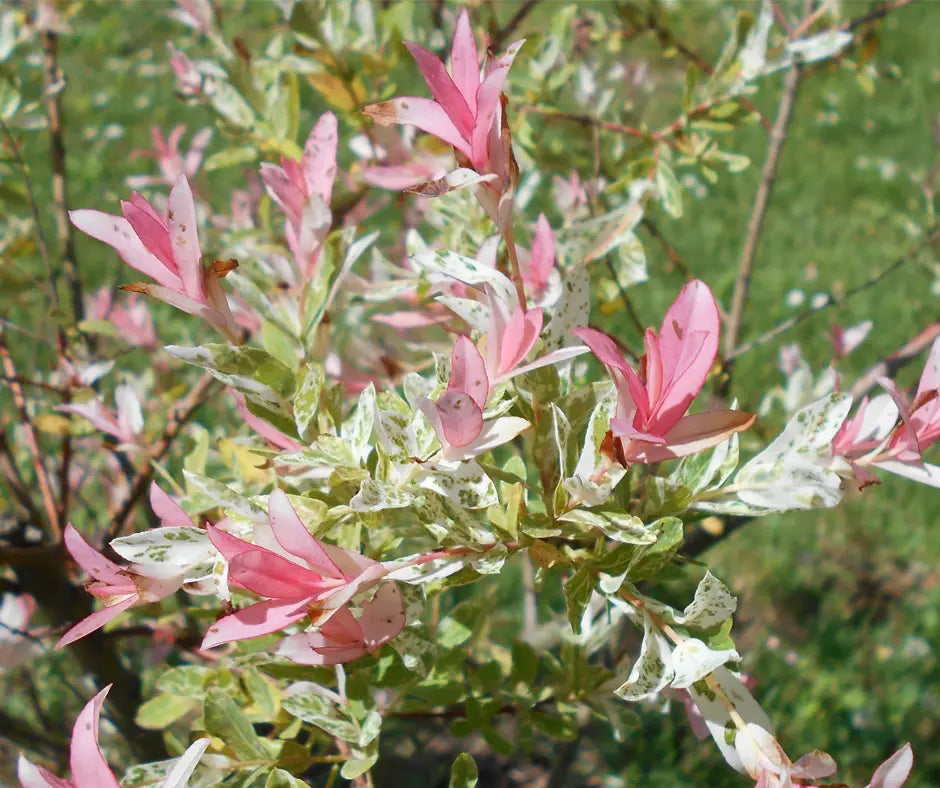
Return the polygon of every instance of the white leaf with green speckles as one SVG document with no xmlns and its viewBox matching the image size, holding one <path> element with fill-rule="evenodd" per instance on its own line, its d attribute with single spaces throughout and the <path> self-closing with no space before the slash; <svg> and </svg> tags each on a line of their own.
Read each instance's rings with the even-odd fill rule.
<svg viewBox="0 0 940 788">
<path fill-rule="evenodd" d="M 425 472 L 418 483 L 422 488 L 432 490 L 445 497 L 465 509 L 480 509 L 495 505 L 499 502 L 495 485 L 479 464 L 473 461 L 458 463 L 427 463 L 423 466 Z"/>
<path fill-rule="evenodd" d="M 350 501 L 350 507 L 353 511 L 362 512 L 374 512 L 388 509 L 408 507 L 413 501 L 411 494 L 395 485 L 370 478 L 363 481 L 358 492 Z"/>
<path fill-rule="evenodd" d="M 417 268 L 425 272 L 432 283 L 457 281 L 472 286 L 481 287 L 486 284 L 493 288 L 497 296 L 504 304 L 511 305 L 517 303 L 515 288 L 511 280 L 499 271 L 484 263 L 448 250 L 433 250 L 425 248 L 414 252 L 409 258 Z"/>
<path fill-rule="evenodd" d="M 361 463 L 365 462 L 371 452 L 371 439 L 375 422 L 376 400 L 375 386 L 371 383 L 361 392 L 356 408 L 350 416 L 343 424 L 340 431 L 341 437 L 348 442 L 356 459 Z"/>
<path fill-rule="evenodd" d="M 579 266 L 566 272 L 561 287 L 561 295 L 551 310 L 551 317 L 544 331 L 544 350 L 547 352 L 581 343 L 571 332 L 572 328 L 583 327 L 589 325 L 590 307 L 590 277 L 587 269 Z"/>
<path fill-rule="evenodd" d="M 112 540 L 110 544 L 116 553 L 127 561 L 137 564 L 167 564 L 183 569 L 207 561 L 215 551 L 205 531 L 194 526 L 175 526 L 152 529 Z"/>
<path fill-rule="evenodd" d="M 643 215 L 643 206 L 639 200 L 631 200 L 624 205 L 605 214 L 574 223 L 555 232 L 556 251 L 565 268 L 569 268 L 582 265 L 604 257 L 608 253 L 624 245 L 639 244 L 638 239 L 633 231 Z"/>
<path fill-rule="evenodd" d="M 267 521 L 265 510 L 227 485 L 205 476 L 184 470 L 184 474 L 189 495 L 184 506 L 188 511 L 204 511 L 211 508 L 219 507 L 224 510 L 233 512 L 253 521 Z"/>
<path fill-rule="evenodd" d="M 672 664 L 675 675 L 671 683 L 674 687 L 682 689 L 687 688 L 693 683 L 702 679 L 727 662 L 740 662 L 740 656 L 735 649 L 716 650 L 710 649 L 705 643 L 695 638 L 688 638 L 678 645 L 672 652 Z"/>
<path fill-rule="evenodd" d="M 847 416 L 852 404 L 852 397 L 842 394 L 832 394 L 803 408 L 789 421 L 781 435 L 742 468 L 735 477 L 734 484 L 739 499 L 746 504 L 772 511 L 782 511 L 795 509 L 828 508 L 837 504 L 842 498 L 841 481 L 838 475 L 829 469 L 832 441 Z"/>
<path fill-rule="evenodd" d="M 599 398 L 589 419 L 584 444 L 572 476 L 564 480 L 565 488 L 571 498 L 588 506 L 596 506 L 601 505 L 608 500 L 614 488 L 626 473 L 626 469 L 601 452 L 600 447 L 609 429 L 610 421 L 616 409 L 617 394 L 611 383 Z"/>
<path fill-rule="evenodd" d="M 473 330 L 484 333 L 488 330 L 490 314 L 488 306 L 480 301 L 459 297 L 448 294 L 441 294 L 436 296 L 436 300 L 445 306 L 470 325 Z"/>
<path fill-rule="evenodd" d="M 310 437 L 308 432 L 311 422 L 315 419 L 319 406 L 325 380 L 325 374 L 323 368 L 320 364 L 314 363 L 305 366 L 301 371 L 298 377 L 298 386 L 293 401 L 294 418 L 299 436 L 305 440 Z"/>
<path fill-rule="evenodd" d="M 639 655 L 626 681 L 613 692 L 625 700 L 634 701 L 652 698 L 669 685 L 674 676 L 671 658 L 672 648 L 667 638 L 652 622 L 649 615 L 643 614 L 644 636 Z"/>
<path fill-rule="evenodd" d="M 399 654 L 405 667 L 423 677 L 427 676 L 434 662 L 436 653 L 436 644 L 426 633 L 422 627 L 407 627 L 389 643 L 395 651 Z"/>
<path fill-rule="evenodd" d="M 747 724 L 755 724 L 772 733 L 774 729 L 769 718 L 741 681 L 725 667 L 718 667 L 711 674 L 712 688 L 703 681 L 695 682 L 688 687 L 689 694 L 703 716 L 710 733 L 728 764 L 738 771 L 744 771 L 743 763 L 734 745 L 737 730 L 726 703 L 731 704 L 738 716 Z M 718 697 L 717 688 L 724 697 Z"/>
</svg>

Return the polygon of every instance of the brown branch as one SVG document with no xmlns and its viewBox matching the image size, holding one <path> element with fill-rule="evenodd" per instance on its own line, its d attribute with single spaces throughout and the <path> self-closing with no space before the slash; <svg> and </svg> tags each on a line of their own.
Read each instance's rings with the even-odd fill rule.
<svg viewBox="0 0 940 788">
<path fill-rule="evenodd" d="M 12 495 L 34 522 L 41 522 L 41 516 L 34 504 L 32 494 L 23 480 L 18 468 L 15 457 L 7 440 L 5 432 L 0 429 L 0 473 L 3 477 Z"/>
<path fill-rule="evenodd" d="M 736 348 L 725 360 L 732 361 L 747 352 L 768 342 L 817 313 L 844 302 L 855 295 L 874 286 L 899 269 L 909 260 L 927 246 L 940 239 L 940 231 L 935 230 L 927 235 L 925 239 L 904 255 L 895 260 L 892 264 L 871 278 L 848 290 L 839 298 L 828 292 L 826 301 L 816 306 L 811 306 L 785 320 L 756 338 Z"/>
<path fill-rule="evenodd" d="M 739 263 L 732 304 L 727 327 L 724 337 L 724 354 L 726 364 L 734 355 L 743 315 L 748 296 L 754 260 L 777 172 L 801 76 L 801 67 L 796 63 L 786 74 L 783 90 L 771 135 L 767 154 L 749 223 Z"/>
<path fill-rule="evenodd" d="M 180 430 L 185 425 L 195 412 L 208 398 L 212 391 L 215 380 L 210 373 L 204 373 L 195 384 L 170 417 L 159 439 L 147 452 L 145 463 L 131 483 L 127 496 L 112 519 L 107 541 L 119 536 L 126 527 L 130 517 L 141 498 L 146 494 L 153 476 L 153 463 L 159 461 L 166 454 Z"/>
<path fill-rule="evenodd" d="M 63 269 L 71 294 L 73 317 L 77 324 L 84 318 L 84 310 L 81 281 L 78 274 L 74 251 L 74 236 L 68 216 L 66 161 L 64 134 L 60 99 L 63 79 L 57 64 L 57 34 L 45 29 L 41 35 L 41 44 L 44 57 L 44 77 L 47 115 L 49 124 L 52 168 L 53 204 L 59 248 Z"/>
<path fill-rule="evenodd" d="M 500 50 L 508 37 L 512 35 L 524 19 L 535 7 L 540 0 L 526 0 L 516 11 L 507 23 L 502 28 L 495 31 L 489 36 L 488 48 L 495 52 Z"/>
<path fill-rule="evenodd" d="M 9 379 L 8 383 L 26 435 L 26 440 L 31 456 L 47 521 L 46 528 L 54 542 L 58 542 L 61 536 L 61 528 L 52 488 L 47 471 L 43 462 L 43 454 L 36 431 L 29 414 L 25 397 L 21 385 L 13 381 L 19 377 L 6 343 L 4 330 L 0 327 L 0 361 L 5 376 Z"/>
<path fill-rule="evenodd" d="M 654 223 L 649 218 L 645 217 L 639 222 L 643 228 L 659 243 L 671 264 L 681 271 L 688 281 L 692 281 L 695 277 L 676 250 L 667 241 Z"/>
<path fill-rule="evenodd" d="M 862 25 L 879 20 L 891 12 L 911 4 L 914 0 L 892 0 L 889 2 L 884 2 L 871 11 L 856 18 L 846 21 L 837 27 L 841 30 L 850 31 Z"/>
<path fill-rule="evenodd" d="M 920 353 L 930 346 L 940 334 L 940 320 L 934 322 L 921 332 L 914 338 L 875 364 L 859 377 L 853 385 L 850 392 L 854 399 L 859 399 L 870 391 L 881 377 L 893 378 L 899 369 L 918 357 Z"/>
<path fill-rule="evenodd" d="M 678 39 L 673 32 L 661 24 L 654 14 L 650 13 L 647 18 L 646 29 L 654 33 L 661 47 L 665 49 L 671 46 L 685 59 L 694 65 L 707 76 L 712 76 L 715 68 L 699 54 Z M 744 107 L 757 116 L 762 124 L 769 131 L 773 130 L 771 124 L 754 103 L 747 98 L 739 96 L 738 99 Z"/>
<path fill-rule="evenodd" d="M 530 112 L 543 116 L 576 123 L 587 126 L 595 126 L 605 130 L 633 137 L 652 140 L 675 148 L 679 147 L 678 143 L 670 138 L 671 130 L 675 125 L 678 129 L 684 122 L 677 121 L 663 132 L 658 132 L 634 127 L 610 121 L 601 120 L 590 115 L 569 112 L 527 104 L 519 106 L 518 111 L 523 113 Z"/>
<path fill-rule="evenodd" d="M 35 228 L 37 246 L 46 271 L 51 290 L 52 303 L 59 304 L 55 272 L 52 266 L 40 218 L 40 213 L 26 165 L 20 153 L 19 148 L 11 131 L 4 120 L 0 116 L 0 128 L 4 133 L 20 173 L 24 186 Z"/>
</svg>

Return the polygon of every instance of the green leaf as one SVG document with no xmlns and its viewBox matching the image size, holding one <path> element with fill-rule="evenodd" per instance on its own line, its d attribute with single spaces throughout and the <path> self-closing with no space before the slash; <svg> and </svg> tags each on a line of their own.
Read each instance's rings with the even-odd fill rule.
<svg viewBox="0 0 940 788">
<path fill-rule="evenodd" d="M 205 369 L 224 384 L 243 394 L 251 411 L 287 434 L 294 433 L 294 421 L 288 399 L 293 395 L 295 383 L 294 371 L 260 348 L 231 346 L 218 344 L 208 344 L 198 347 L 168 346 L 164 349 L 171 355 L 186 362 Z"/>
<path fill-rule="evenodd" d="M 265 788 L 307 788 L 307 783 L 293 776 L 288 772 L 282 769 L 274 769 L 269 775 L 265 784 Z"/>
<path fill-rule="evenodd" d="M 305 440 L 312 438 L 309 429 L 319 409 L 320 399 L 325 380 L 325 374 L 321 365 L 317 363 L 308 364 L 300 371 L 296 393 L 293 400 L 294 417 L 299 437 Z"/>
<path fill-rule="evenodd" d="M 211 98 L 212 105 L 223 118 L 233 125 L 244 130 L 249 130 L 255 125 L 255 112 L 238 91 L 229 83 L 223 80 L 215 80 L 215 89 Z"/>
<path fill-rule="evenodd" d="M 264 349 L 284 365 L 292 369 L 296 366 L 300 349 L 295 338 L 287 333 L 275 323 L 266 319 L 262 319 L 261 339 Z"/>
<path fill-rule="evenodd" d="M 241 709 L 225 691 L 218 688 L 209 688 L 203 708 L 203 715 L 206 731 L 211 735 L 222 739 L 238 757 L 247 760 L 269 760 L 271 755 L 256 734 L 252 725 Z"/>
<path fill-rule="evenodd" d="M 358 742 L 360 734 L 359 726 L 345 714 L 343 710 L 319 694 L 317 685 L 310 682 L 303 681 L 292 684 L 286 691 L 282 700 L 282 707 L 288 713 L 320 728 L 329 734 L 348 742 Z"/>
<path fill-rule="evenodd" d="M 589 568 L 582 566 L 564 582 L 564 589 L 568 619 L 570 625 L 575 634 L 581 634 L 581 619 L 585 608 L 589 601 L 596 582 L 593 574 Z"/>
<path fill-rule="evenodd" d="M 520 641 L 514 641 L 511 648 L 512 660 L 512 678 L 514 682 L 520 682 L 526 685 L 532 685 L 538 672 L 539 662 L 539 655 L 530 644 Z"/>
<path fill-rule="evenodd" d="M 673 219 L 681 218 L 683 211 L 682 189 L 672 169 L 662 157 L 657 166 L 655 180 L 657 189 L 662 207 Z"/>
<path fill-rule="evenodd" d="M 167 670 L 156 682 L 156 687 L 160 692 L 187 697 L 201 697 L 206 684 L 213 673 L 211 669 L 196 665 L 184 665 Z"/>
<path fill-rule="evenodd" d="M 264 509 L 228 486 L 212 478 L 188 471 L 184 471 L 188 494 L 185 508 L 189 511 L 198 512 L 217 507 L 234 512 L 254 521 L 262 521 L 266 519 L 266 513 Z"/>
<path fill-rule="evenodd" d="M 449 788 L 475 788 L 478 781 L 478 769 L 474 759 L 469 753 L 460 753 L 452 764 L 449 784 Z"/>
<path fill-rule="evenodd" d="M 259 672 L 256 668 L 249 666 L 241 673 L 241 680 L 249 696 L 258 710 L 260 718 L 264 720 L 272 720 L 277 715 L 280 705 L 278 692 L 272 683 Z"/>
<path fill-rule="evenodd" d="M 652 578 L 661 572 L 673 559 L 683 541 L 683 523 L 680 519 L 673 517 L 665 517 L 650 524 L 649 528 L 661 534 L 655 544 L 645 549 L 643 553 L 631 567 L 629 571 L 630 580 L 635 582 Z"/>
<path fill-rule="evenodd" d="M 360 776 L 372 768 L 378 758 L 377 754 L 366 757 L 352 758 L 344 763 L 340 773 L 343 778 L 347 780 L 353 780 Z"/>
<path fill-rule="evenodd" d="M 198 698 L 166 694 L 160 694 L 143 703 L 139 708 L 135 717 L 135 722 L 142 728 L 152 730 L 162 730 L 192 710 L 198 703 Z"/>
<path fill-rule="evenodd" d="M 208 172 L 251 163 L 257 160 L 259 151 L 253 146 L 247 145 L 236 147 L 229 147 L 214 153 L 207 157 L 201 169 Z"/>
</svg>

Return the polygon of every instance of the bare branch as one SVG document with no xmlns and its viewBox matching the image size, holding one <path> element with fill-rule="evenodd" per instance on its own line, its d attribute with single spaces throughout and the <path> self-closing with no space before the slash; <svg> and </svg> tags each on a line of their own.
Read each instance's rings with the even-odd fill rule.
<svg viewBox="0 0 940 788">
<path fill-rule="evenodd" d="M 749 223 L 739 263 L 732 304 L 727 327 L 724 337 L 724 355 L 726 363 L 733 358 L 743 315 L 748 296 L 754 260 L 777 172 L 781 154 L 786 137 L 801 76 L 801 66 L 795 63 L 787 73 L 774 125 L 771 132 L 768 150 Z"/>
<path fill-rule="evenodd" d="M 940 334 L 940 320 L 934 322 L 912 339 L 871 367 L 856 380 L 852 387 L 850 392 L 854 399 L 860 399 L 875 386 L 879 378 L 884 377 L 893 378 L 897 371 L 920 355 L 919 354 L 929 347 Z"/>
<path fill-rule="evenodd" d="M 185 425 L 195 412 L 208 398 L 214 387 L 215 380 L 210 373 L 204 373 L 182 401 L 169 419 L 159 439 L 147 452 L 145 465 L 140 469 L 130 485 L 128 495 L 112 518 L 107 541 L 119 536 L 127 525 L 131 515 L 141 498 L 146 494 L 153 476 L 153 463 L 159 461 L 167 452 L 181 429 Z"/>
<path fill-rule="evenodd" d="M 907 253 L 893 262 L 890 266 L 864 282 L 848 290 L 839 298 L 828 292 L 826 301 L 816 306 L 811 306 L 783 321 L 776 326 L 760 335 L 755 339 L 736 348 L 730 355 L 726 356 L 725 361 L 732 361 L 753 349 L 765 344 L 810 317 L 833 306 L 843 303 L 849 298 L 874 286 L 899 269 L 907 262 L 927 246 L 940 239 L 940 231 L 935 230 L 927 235 L 923 240 Z"/>
<path fill-rule="evenodd" d="M 32 422 L 22 388 L 16 381 L 19 377 L 6 343 L 4 330 L 0 327 L 0 362 L 13 396 L 14 401 L 26 434 L 26 440 L 31 456 L 47 520 L 46 529 L 54 541 L 58 542 L 61 536 L 61 529 L 51 483 L 43 459 L 44 455 L 40 446 L 36 430 Z"/>
</svg>

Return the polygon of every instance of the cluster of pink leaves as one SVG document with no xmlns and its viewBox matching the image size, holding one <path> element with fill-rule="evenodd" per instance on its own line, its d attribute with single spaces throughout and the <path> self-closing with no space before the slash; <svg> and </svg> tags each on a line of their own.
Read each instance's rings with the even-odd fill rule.
<svg viewBox="0 0 940 788">
<path fill-rule="evenodd" d="M 154 279 L 157 284 L 140 283 L 123 288 L 152 296 L 188 313 L 201 317 L 232 341 L 238 341 L 239 332 L 219 280 L 228 271 L 222 266 L 203 267 L 198 236 L 196 205 L 187 178 L 181 174 L 169 194 L 166 213 L 162 214 L 146 199 L 135 192 L 129 201 L 121 201 L 122 216 L 114 216 L 100 211 L 87 209 L 71 211 L 70 218 L 76 227 L 87 234 L 113 247 L 127 264 Z"/>
<path fill-rule="evenodd" d="M 940 467 L 923 462 L 923 453 L 940 438 L 940 337 L 933 344 L 917 387 L 913 401 L 909 403 L 892 380 L 882 378 L 879 382 L 889 392 L 869 400 L 867 396 L 859 405 L 854 416 L 846 420 L 833 440 L 833 456 L 846 460 L 861 488 L 879 481 L 870 469 L 880 469 L 940 488 Z"/>
<path fill-rule="evenodd" d="M 348 606 L 354 597 L 378 585 L 390 570 L 389 566 L 372 560 L 360 554 L 321 542 L 312 536 L 297 515 L 283 490 L 274 490 L 268 498 L 270 538 L 256 530 L 256 543 L 246 542 L 217 527 L 209 526 L 209 538 L 228 563 L 229 583 L 266 599 L 219 619 L 209 630 L 202 644 L 204 648 L 276 632 L 302 621 L 309 622 L 316 630 L 287 636 L 276 653 L 303 664 L 329 665 L 348 662 L 375 650 L 398 634 L 406 624 L 401 592 L 393 581 L 381 585 L 370 602 L 362 602 L 362 612 L 357 620 Z"/>
<path fill-rule="evenodd" d="M 221 618 L 208 630 L 201 648 L 207 649 L 229 642 L 270 634 L 304 622 L 315 629 L 284 638 L 277 653 L 304 664 L 330 665 L 351 661 L 371 652 L 396 636 L 406 624 L 401 594 L 395 582 L 381 582 L 398 565 L 379 563 L 357 553 L 321 542 L 310 535 L 282 490 L 274 490 L 269 497 L 268 527 L 256 526 L 254 544 L 230 534 L 227 520 L 207 527 L 209 545 L 198 542 L 183 547 L 185 560 L 180 563 L 118 565 L 90 546 L 70 523 L 65 531 L 65 544 L 72 557 L 92 579 L 86 586 L 88 592 L 107 603 L 68 630 L 56 644 L 58 649 L 92 633 L 131 607 L 164 599 L 183 587 L 197 585 L 187 580 L 187 568 L 203 564 L 213 547 L 226 562 L 228 586 L 266 598 Z M 195 527 L 191 519 L 170 496 L 154 483 L 151 488 L 151 505 L 165 529 Z M 372 599 L 361 603 L 361 614 L 356 618 L 349 606 L 353 599 L 378 586 Z"/>
<path fill-rule="evenodd" d="M 715 410 L 692 415 L 686 415 L 693 400 L 702 388 L 716 357 L 720 326 L 718 309 L 711 291 L 703 281 L 692 281 L 684 287 L 664 317 L 660 333 L 648 328 L 645 337 L 646 353 L 637 372 L 625 359 L 613 339 L 601 332 L 590 328 L 575 329 L 574 333 L 585 342 L 606 367 L 615 384 L 618 398 L 615 417 L 610 422 L 615 444 L 614 455 L 621 463 L 651 463 L 696 453 L 722 442 L 733 433 L 746 429 L 754 422 L 753 414 L 732 410 Z"/>
<path fill-rule="evenodd" d="M 20 754 L 18 763 L 17 776 L 23 788 L 120 788 L 120 784 L 108 765 L 101 751 L 98 739 L 99 717 L 105 697 L 110 689 L 109 684 L 85 705 L 75 722 L 71 738 L 70 759 L 71 779 L 57 777 L 43 767 L 35 765 Z M 193 743 L 175 763 L 167 776 L 160 784 L 160 788 L 184 788 L 211 741 L 207 736 Z"/>
</svg>

